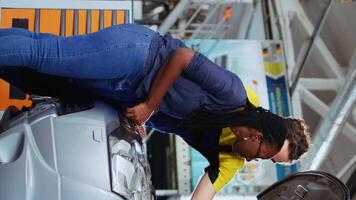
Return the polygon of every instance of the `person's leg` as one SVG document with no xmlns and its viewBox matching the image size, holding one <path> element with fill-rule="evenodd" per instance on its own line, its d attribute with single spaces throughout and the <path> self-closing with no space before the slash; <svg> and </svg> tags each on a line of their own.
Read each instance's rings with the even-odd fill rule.
<svg viewBox="0 0 356 200">
<path fill-rule="evenodd" d="M 59 90 L 67 86 L 65 78 L 56 77 L 47 75 L 48 76 L 42 75 L 32 70 L 27 68 L 17 67 L 4 67 L 0 69 L 0 78 L 6 81 L 25 92 L 29 94 L 45 95 L 47 96 L 58 97 L 55 95 L 60 95 L 62 90 Z M 15 35 L 20 36 L 37 39 L 43 39 L 56 38 L 56 35 L 47 33 L 35 33 L 22 28 L 10 28 L 6 29 L 0 29 L 0 37 Z"/>
<path fill-rule="evenodd" d="M 127 78 L 135 82 L 138 76 L 142 76 L 150 42 L 154 33 L 147 32 L 140 33 L 141 30 L 127 26 L 115 26 L 98 32 L 86 35 L 76 36 L 66 38 L 54 36 L 49 39 L 36 39 L 36 37 L 31 37 L 19 35 L 11 35 L 0 37 L 0 67 L 7 66 L 24 66 L 29 67 L 39 72 L 60 76 L 76 78 L 102 79 L 123 78 Z"/>
<path fill-rule="evenodd" d="M 30 31 L 26 29 L 20 28 L 9 28 L 1 29 L 0 27 L 0 37 L 11 36 L 11 35 L 20 36 L 36 39 L 46 39 L 55 38 L 59 36 L 53 35 L 55 34 L 45 33 L 37 33 Z"/>
</svg>

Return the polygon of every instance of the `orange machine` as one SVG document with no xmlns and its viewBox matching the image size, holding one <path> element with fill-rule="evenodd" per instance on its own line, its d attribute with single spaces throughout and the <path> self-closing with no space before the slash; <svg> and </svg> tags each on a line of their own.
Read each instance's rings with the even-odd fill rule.
<svg viewBox="0 0 356 200">
<path fill-rule="evenodd" d="M 77 20 L 77 34 L 84 34 L 88 32 L 94 32 L 100 29 L 100 10 L 78 10 L 77 12 L 73 10 L 67 10 L 63 11 L 59 9 L 43 9 L 37 10 L 38 24 L 39 27 L 35 27 L 36 9 L 23 9 L 5 8 L 1 10 L 1 15 L 0 28 L 9 28 L 13 27 L 24 28 L 32 31 L 39 30 L 39 32 L 51 33 L 53 34 L 60 35 L 61 31 L 62 23 L 65 23 L 65 30 L 63 35 L 67 36 L 71 36 L 75 34 L 74 28 L 75 24 L 75 16 Z M 0 79 L 0 111 L 5 110 L 8 106 L 13 105 L 21 109 L 23 106 L 27 107 L 32 105 L 28 95 L 25 94 L 15 87 Z M 125 22 L 125 11 L 117 10 L 119 11 L 105 10 L 101 12 L 103 20 L 102 28 L 108 27 L 114 24 L 121 24 Z M 113 23 L 113 14 L 116 15 L 116 22 Z M 87 29 L 88 23 L 90 21 L 90 30 Z M 90 20 L 86 20 L 89 15 Z M 90 11 L 90 15 L 86 14 Z M 65 14 L 65 18 L 61 15 Z"/>
</svg>

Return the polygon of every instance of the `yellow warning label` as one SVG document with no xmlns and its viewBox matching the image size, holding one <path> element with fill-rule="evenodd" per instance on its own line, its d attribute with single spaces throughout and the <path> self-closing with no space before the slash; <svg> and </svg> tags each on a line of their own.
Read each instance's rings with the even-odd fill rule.
<svg viewBox="0 0 356 200">
<path fill-rule="evenodd" d="M 354 0 L 338 0 L 342 3 L 350 3 L 356 1 Z"/>
<path fill-rule="evenodd" d="M 275 63 L 268 62 L 264 63 L 264 69 L 266 73 L 272 76 L 277 77 L 283 75 L 284 75 L 285 71 L 285 68 L 284 63 Z"/>
</svg>

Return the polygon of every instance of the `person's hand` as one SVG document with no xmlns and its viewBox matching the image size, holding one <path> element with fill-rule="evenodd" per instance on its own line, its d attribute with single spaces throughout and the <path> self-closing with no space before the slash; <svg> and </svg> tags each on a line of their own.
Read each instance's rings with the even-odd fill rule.
<svg viewBox="0 0 356 200">
<path fill-rule="evenodd" d="M 143 126 L 137 125 L 136 129 L 137 129 L 138 132 L 141 137 L 142 140 L 144 140 L 147 136 L 145 129 Z"/>
<path fill-rule="evenodd" d="M 143 125 L 151 116 L 154 112 L 154 108 L 150 106 L 145 102 L 143 102 L 131 108 L 128 108 L 126 113 L 126 117 L 130 119 L 139 125 Z"/>
</svg>

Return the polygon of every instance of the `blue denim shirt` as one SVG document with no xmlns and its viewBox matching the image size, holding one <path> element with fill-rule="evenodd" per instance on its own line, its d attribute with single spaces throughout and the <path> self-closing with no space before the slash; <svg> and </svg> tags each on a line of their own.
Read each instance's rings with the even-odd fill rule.
<svg viewBox="0 0 356 200">
<path fill-rule="evenodd" d="M 198 110 L 203 109 L 214 112 L 229 112 L 245 104 L 247 96 L 241 80 L 237 75 L 217 65 L 200 53 L 196 52 L 191 61 L 188 67 L 170 88 L 161 102 L 159 106 L 159 111 L 173 117 L 181 119 L 189 117 L 192 113 Z M 185 44 L 180 40 L 173 38 L 169 35 L 161 36 L 157 34 L 153 39 L 150 47 L 145 76 L 137 86 L 135 93 L 141 100 L 145 100 L 149 94 L 150 88 L 160 68 L 163 64 L 176 49 L 181 48 L 187 48 Z"/>
</svg>

